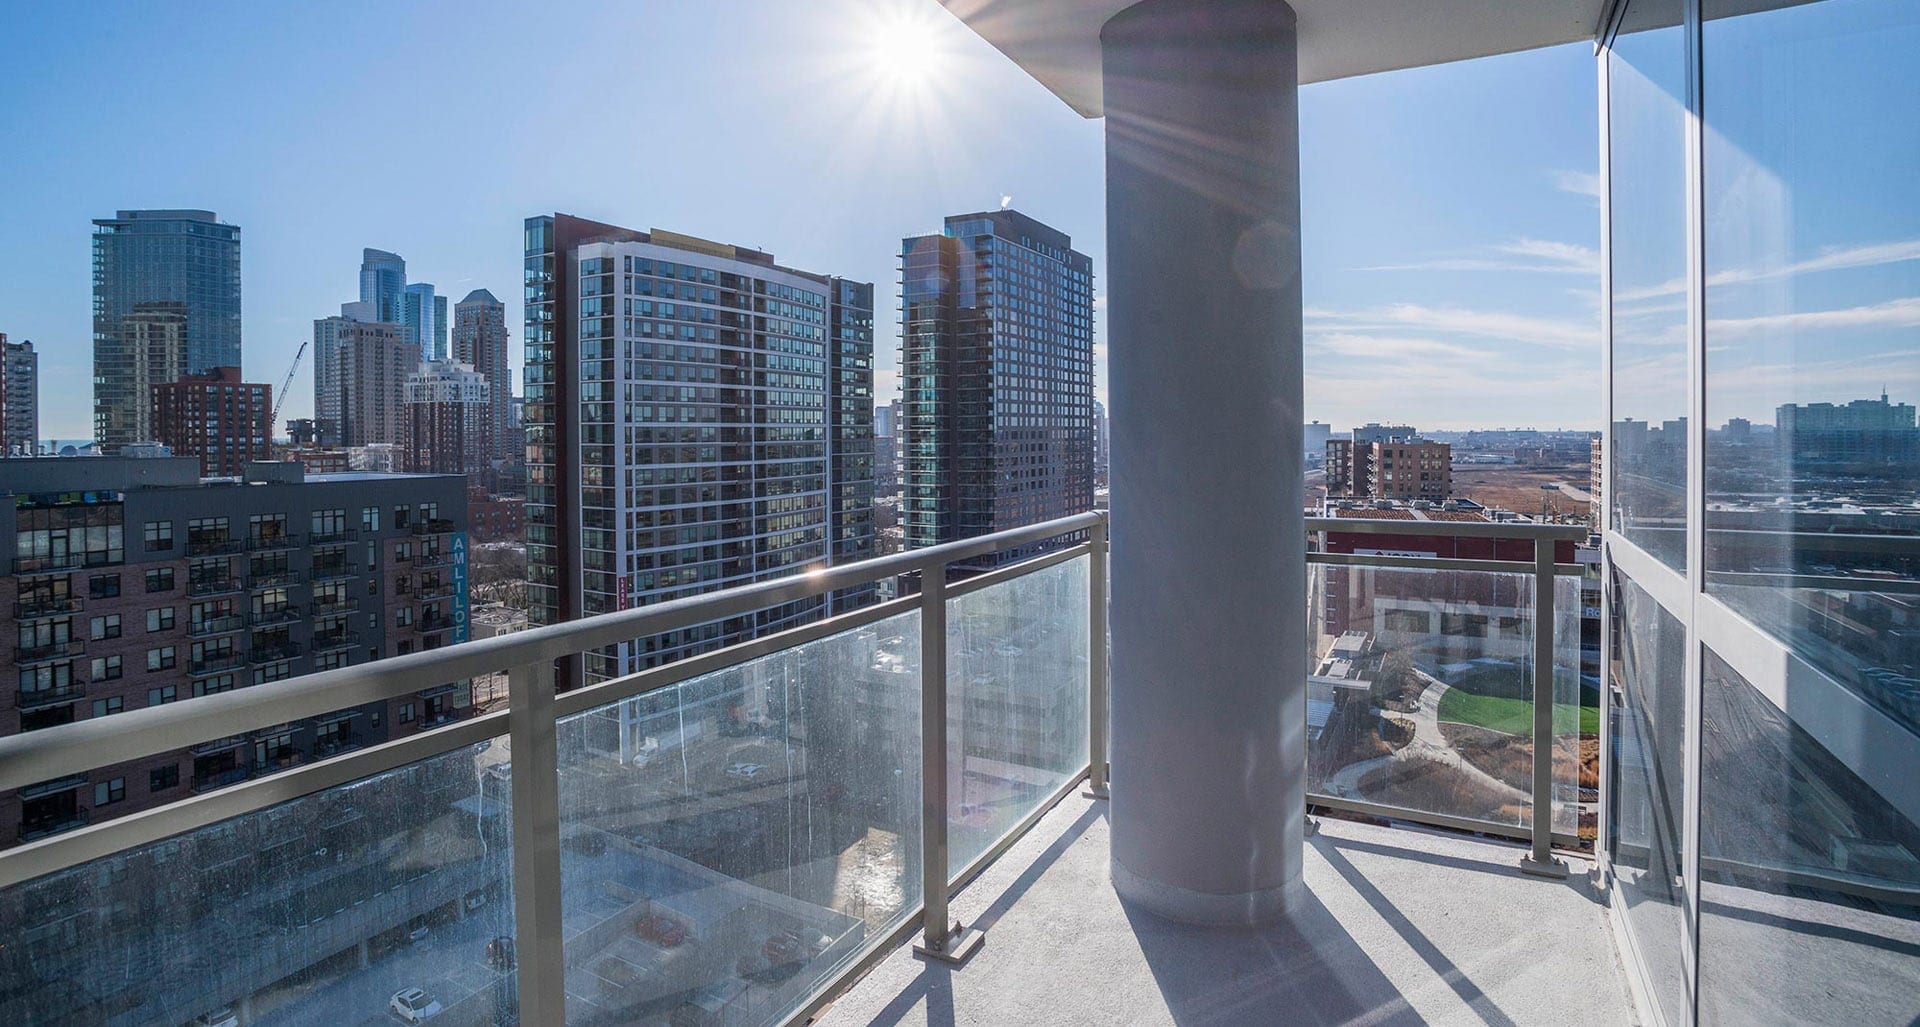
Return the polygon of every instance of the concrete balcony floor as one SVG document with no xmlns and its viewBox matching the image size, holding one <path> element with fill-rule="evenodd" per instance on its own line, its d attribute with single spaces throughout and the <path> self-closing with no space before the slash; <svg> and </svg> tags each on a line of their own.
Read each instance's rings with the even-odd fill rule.
<svg viewBox="0 0 1920 1027">
<path fill-rule="evenodd" d="M 1075 795 L 1063 802 L 952 902 L 955 918 L 988 930 L 984 948 L 962 969 L 916 958 L 906 945 L 889 955 L 816 1021 L 824 1025 L 1081 1024 L 1631 1024 L 1637 1020 L 1600 899 L 1589 883 L 1590 863 L 1574 859 L 1567 882 L 1525 877 L 1516 870 L 1520 847 L 1417 828 L 1385 827 L 1326 819 L 1307 849 L 1305 875 L 1311 898 L 1293 921 L 1260 930 L 1207 930 L 1175 924 L 1122 904 L 1109 884 L 1106 804 Z"/>
</svg>

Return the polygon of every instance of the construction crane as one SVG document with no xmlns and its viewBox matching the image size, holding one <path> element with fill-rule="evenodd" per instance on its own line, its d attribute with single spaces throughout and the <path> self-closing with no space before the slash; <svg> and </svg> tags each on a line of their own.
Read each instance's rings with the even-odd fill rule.
<svg viewBox="0 0 1920 1027">
<path fill-rule="evenodd" d="M 294 380 L 301 360 L 311 340 L 303 340 L 293 360 L 286 377 L 275 401 L 269 420 L 269 433 L 279 422 L 278 415 L 283 406 Z"/>
</svg>

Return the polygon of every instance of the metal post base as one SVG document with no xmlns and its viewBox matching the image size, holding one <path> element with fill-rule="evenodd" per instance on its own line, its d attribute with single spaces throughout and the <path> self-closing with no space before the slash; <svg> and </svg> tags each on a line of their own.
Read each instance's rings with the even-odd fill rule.
<svg viewBox="0 0 1920 1027">
<path fill-rule="evenodd" d="M 1305 817 L 1303 830 L 1304 836 L 1310 838 L 1316 836 L 1320 833 L 1320 825 L 1318 821 L 1312 817 Z"/>
<path fill-rule="evenodd" d="M 1530 855 L 1521 860 L 1519 866 L 1523 873 L 1535 876 L 1554 879 L 1566 879 L 1569 875 L 1568 865 L 1562 860 L 1550 857 L 1544 861 L 1538 861 Z"/>
<path fill-rule="evenodd" d="M 1083 797 L 1096 800 L 1105 800 L 1110 799 L 1110 790 L 1106 787 L 1095 787 L 1091 785 L 1081 790 L 1079 794 Z"/>
<path fill-rule="evenodd" d="M 984 932 L 975 928 L 960 926 L 956 924 L 953 931 L 945 938 L 939 948 L 930 948 L 923 937 L 913 945 L 913 952 L 920 957 L 936 959 L 953 964 L 963 964 L 983 945 L 985 937 Z"/>
</svg>

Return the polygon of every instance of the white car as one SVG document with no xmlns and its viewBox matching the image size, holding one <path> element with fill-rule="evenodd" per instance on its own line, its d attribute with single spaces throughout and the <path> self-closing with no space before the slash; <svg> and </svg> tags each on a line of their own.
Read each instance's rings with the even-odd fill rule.
<svg viewBox="0 0 1920 1027">
<path fill-rule="evenodd" d="M 418 1024 L 438 1015 L 443 1009 L 442 1005 L 420 988 L 410 988 L 395 993 L 390 1000 L 390 1009 L 401 1021 L 410 1024 Z"/>
<path fill-rule="evenodd" d="M 751 779 L 755 777 L 765 769 L 764 765 L 742 762 L 738 762 L 727 767 L 725 771 L 728 775 L 743 778 Z"/>
<path fill-rule="evenodd" d="M 231 1007 L 223 1007 L 201 1015 L 192 1022 L 196 1027 L 239 1027 L 240 1020 Z"/>
</svg>

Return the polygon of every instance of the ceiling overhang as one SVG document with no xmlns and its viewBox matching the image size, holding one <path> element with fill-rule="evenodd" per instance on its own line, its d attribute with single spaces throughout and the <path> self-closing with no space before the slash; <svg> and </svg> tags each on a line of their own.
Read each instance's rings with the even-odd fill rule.
<svg viewBox="0 0 1920 1027">
<path fill-rule="evenodd" d="M 1304 84 L 1526 50 L 1595 38 L 1608 0 L 1290 0 L 1298 21 L 1300 83 Z M 1106 21 L 1135 0 L 940 0 L 943 6 L 1082 115 L 1097 118 L 1103 113 L 1099 32 Z"/>
</svg>

